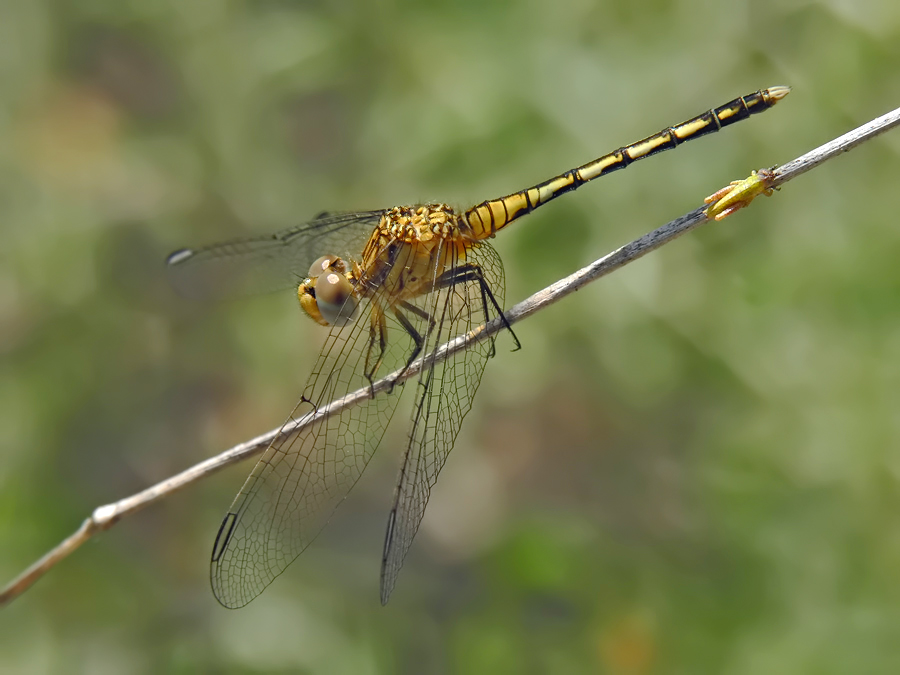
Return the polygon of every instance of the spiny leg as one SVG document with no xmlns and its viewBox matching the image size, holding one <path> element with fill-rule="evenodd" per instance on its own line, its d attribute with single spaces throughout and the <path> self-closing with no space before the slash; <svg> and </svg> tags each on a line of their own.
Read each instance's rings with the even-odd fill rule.
<svg viewBox="0 0 900 675">
<path fill-rule="evenodd" d="M 521 350 L 521 343 L 514 332 L 503 311 L 497 302 L 484 276 L 480 266 L 473 263 L 466 263 L 445 272 L 439 276 L 436 282 L 436 288 L 447 288 L 473 281 L 478 282 L 481 295 L 485 323 L 489 318 L 488 300 L 495 309 L 505 328 L 509 331 L 516 345 L 513 351 Z M 493 351 L 493 338 L 492 340 L 492 353 Z"/>
<path fill-rule="evenodd" d="M 434 290 L 449 288 L 474 281 L 478 282 L 481 296 L 483 313 L 486 322 L 489 317 L 489 304 L 493 306 L 504 325 L 510 332 L 516 344 L 515 350 L 521 349 L 521 344 L 504 315 L 479 267 L 470 262 L 462 266 L 451 269 L 440 275 L 435 283 Z M 427 336 L 431 335 L 436 325 L 436 321 L 429 313 L 413 304 L 402 300 L 400 307 L 428 322 L 429 326 L 425 338 L 420 334 L 406 316 L 398 309 L 394 307 L 394 313 L 398 321 L 413 341 L 414 347 L 404 367 L 398 375 L 398 381 L 421 353 Z M 494 353 L 494 340 L 491 339 L 491 357 Z M 389 386 L 391 390 L 396 381 Z"/>
<path fill-rule="evenodd" d="M 392 391 L 395 385 L 405 373 L 421 352 L 424 346 L 425 338 L 418 332 L 410 321 L 400 310 L 395 308 L 394 313 L 400 324 L 408 334 L 413 341 L 414 345 L 413 349 L 404 366 L 400 371 L 396 379 L 389 386 L 388 392 Z M 413 309 L 416 314 L 430 320 L 426 312 L 405 302 L 403 304 L 409 309 Z M 434 323 L 432 319 L 431 324 L 433 328 Z M 431 329 L 428 330 L 430 335 Z"/>
<path fill-rule="evenodd" d="M 429 322 L 429 328 L 426 334 L 430 334 L 435 327 L 436 323 L 431 314 L 411 303 L 406 301 L 401 301 L 399 304 L 402 308 L 412 313 Z"/>
<path fill-rule="evenodd" d="M 381 365 L 387 349 L 387 329 L 384 315 L 380 307 L 373 302 L 372 309 L 368 343 L 366 350 L 364 375 L 370 384 L 370 393 L 374 398 L 374 382 L 376 374 Z M 376 349 L 377 340 L 377 358 L 373 358 L 373 354 Z"/>
</svg>

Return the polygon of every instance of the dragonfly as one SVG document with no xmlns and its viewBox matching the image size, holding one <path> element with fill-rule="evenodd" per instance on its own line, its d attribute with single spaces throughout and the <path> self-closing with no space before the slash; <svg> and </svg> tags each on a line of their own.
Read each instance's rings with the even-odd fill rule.
<svg viewBox="0 0 900 675">
<path fill-rule="evenodd" d="M 381 603 L 386 604 L 421 522 L 429 497 L 473 402 L 487 361 L 494 353 L 494 336 L 475 342 L 443 361 L 433 357 L 438 347 L 457 335 L 474 334 L 488 322 L 499 319 L 519 348 L 519 342 L 504 315 L 504 269 L 500 258 L 488 240 L 515 220 L 594 179 L 767 110 L 788 94 L 789 87 L 776 86 L 746 95 L 523 190 L 458 211 L 440 202 L 349 213 L 324 213 L 309 222 L 271 235 L 176 251 L 166 260 L 171 279 L 181 294 L 201 298 L 295 287 L 301 309 L 320 325 L 331 327 L 301 396 L 281 430 L 261 456 L 230 507 L 215 538 L 209 574 L 214 595 L 225 608 L 240 608 L 255 598 L 311 544 L 360 477 L 384 436 L 405 386 L 374 387 L 375 380 L 389 375 L 397 384 L 417 367 L 407 434 L 383 547 L 380 583 Z M 319 414 L 333 401 L 367 387 L 370 393 L 357 404 L 332 415 Z"/>
</svg>

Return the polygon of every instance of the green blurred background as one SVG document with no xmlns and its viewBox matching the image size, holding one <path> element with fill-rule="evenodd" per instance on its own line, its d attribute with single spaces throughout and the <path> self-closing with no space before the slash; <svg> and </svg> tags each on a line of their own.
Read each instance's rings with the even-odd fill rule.
<svg viewBox="0 0 900 675">
<path fill-rule="evenodd" d="M 175 296 L 164 278 L 163 259 L 172 249 L 285 228 L 325 210 L 358 210 L 432 199 L 464 206 L 524 187 L 759 87 L 790 83 L 793 95 L 766 114 L 586 187 L 527 218 L 495 240 L 507 269 L 507 306 L 700 203 L 705 195 L 759 167 L 782 163 L 900 104 L 900 3 L 802 0 L 599 2 L 584 0 L 483 2 L 158 0 L 0 1 L 0 584 L 72 532 L 97 505 L 117 500 L 281 423 L 296 401 L 324 333 L 301 315 L 291 291 L 232 303 L 198 306 Z M 893 132 L 821 167 L 728 221 L 701 229 L 516 326 L 521 353 L 502 335 L 389 605 L 377 602 L 381 545 L 403 437 L 405 413 L 352 495 L 315 545 L 252 605 L 235 613 L 219 608 L 208 588 L 208 561 L 215 530 L 252 463 L 231 468 L 130 518 L 88 544 L 0 613 L 0 672 L 7 673 L 894 673 L 900 668 L 900 230 L 897 220 L 900 132 Z"/>
</svg>

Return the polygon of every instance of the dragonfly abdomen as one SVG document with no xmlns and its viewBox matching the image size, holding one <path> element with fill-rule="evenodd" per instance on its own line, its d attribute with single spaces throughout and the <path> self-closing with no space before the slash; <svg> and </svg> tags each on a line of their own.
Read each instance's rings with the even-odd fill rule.
<svg viewBox="0 0 900 675">
<path fill-rule="evenodd" d="M 675 147 L 685 142 L 716 132 L 725 127 L 768 109 L 789 93 L 790 87 L 776 86 L 738 98 L 677 125 L 672 126 L 637 142 L 622 147 L 612 152 L 525 190 L 500 198 L 483 202 L 466 211 L 464 217 L 473 238 L 481 240 L 492 237 L 501 229 L 516 219 L 561 195 L 578 188 L 585 183 L 617 170 L 625 168 L 635 161 Z"/>
</svg>

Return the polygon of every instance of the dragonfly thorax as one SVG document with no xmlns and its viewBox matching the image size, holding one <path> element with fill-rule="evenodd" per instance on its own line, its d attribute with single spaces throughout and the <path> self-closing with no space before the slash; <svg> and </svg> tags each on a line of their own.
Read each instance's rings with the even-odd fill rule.
<svg viewBox="0 0 900 675">
<path fill-rule="evenodd" d="M 438 203 L 420 205 L 393 207 L 385 212 L 379 225 L 379 229 L 391 236 L 408 243 L 416 243 L 432 241 L 436 237 L 447 239 L 458 237 L 460 233 L 460 217 L 448 204 Z"/>
<path fill-rule="evenodd" d="M 349 281 L 347 266 L 343 259 L 331 254 L 320 258 L 311 265 L 308 277 L 298 286 L 298 296 L 301 307 L 307 315 L 321 325 L 344 325 L 354 319 L 358 309 L 358 300 L 354 293 L 354 285 Z"/>
</svg>

